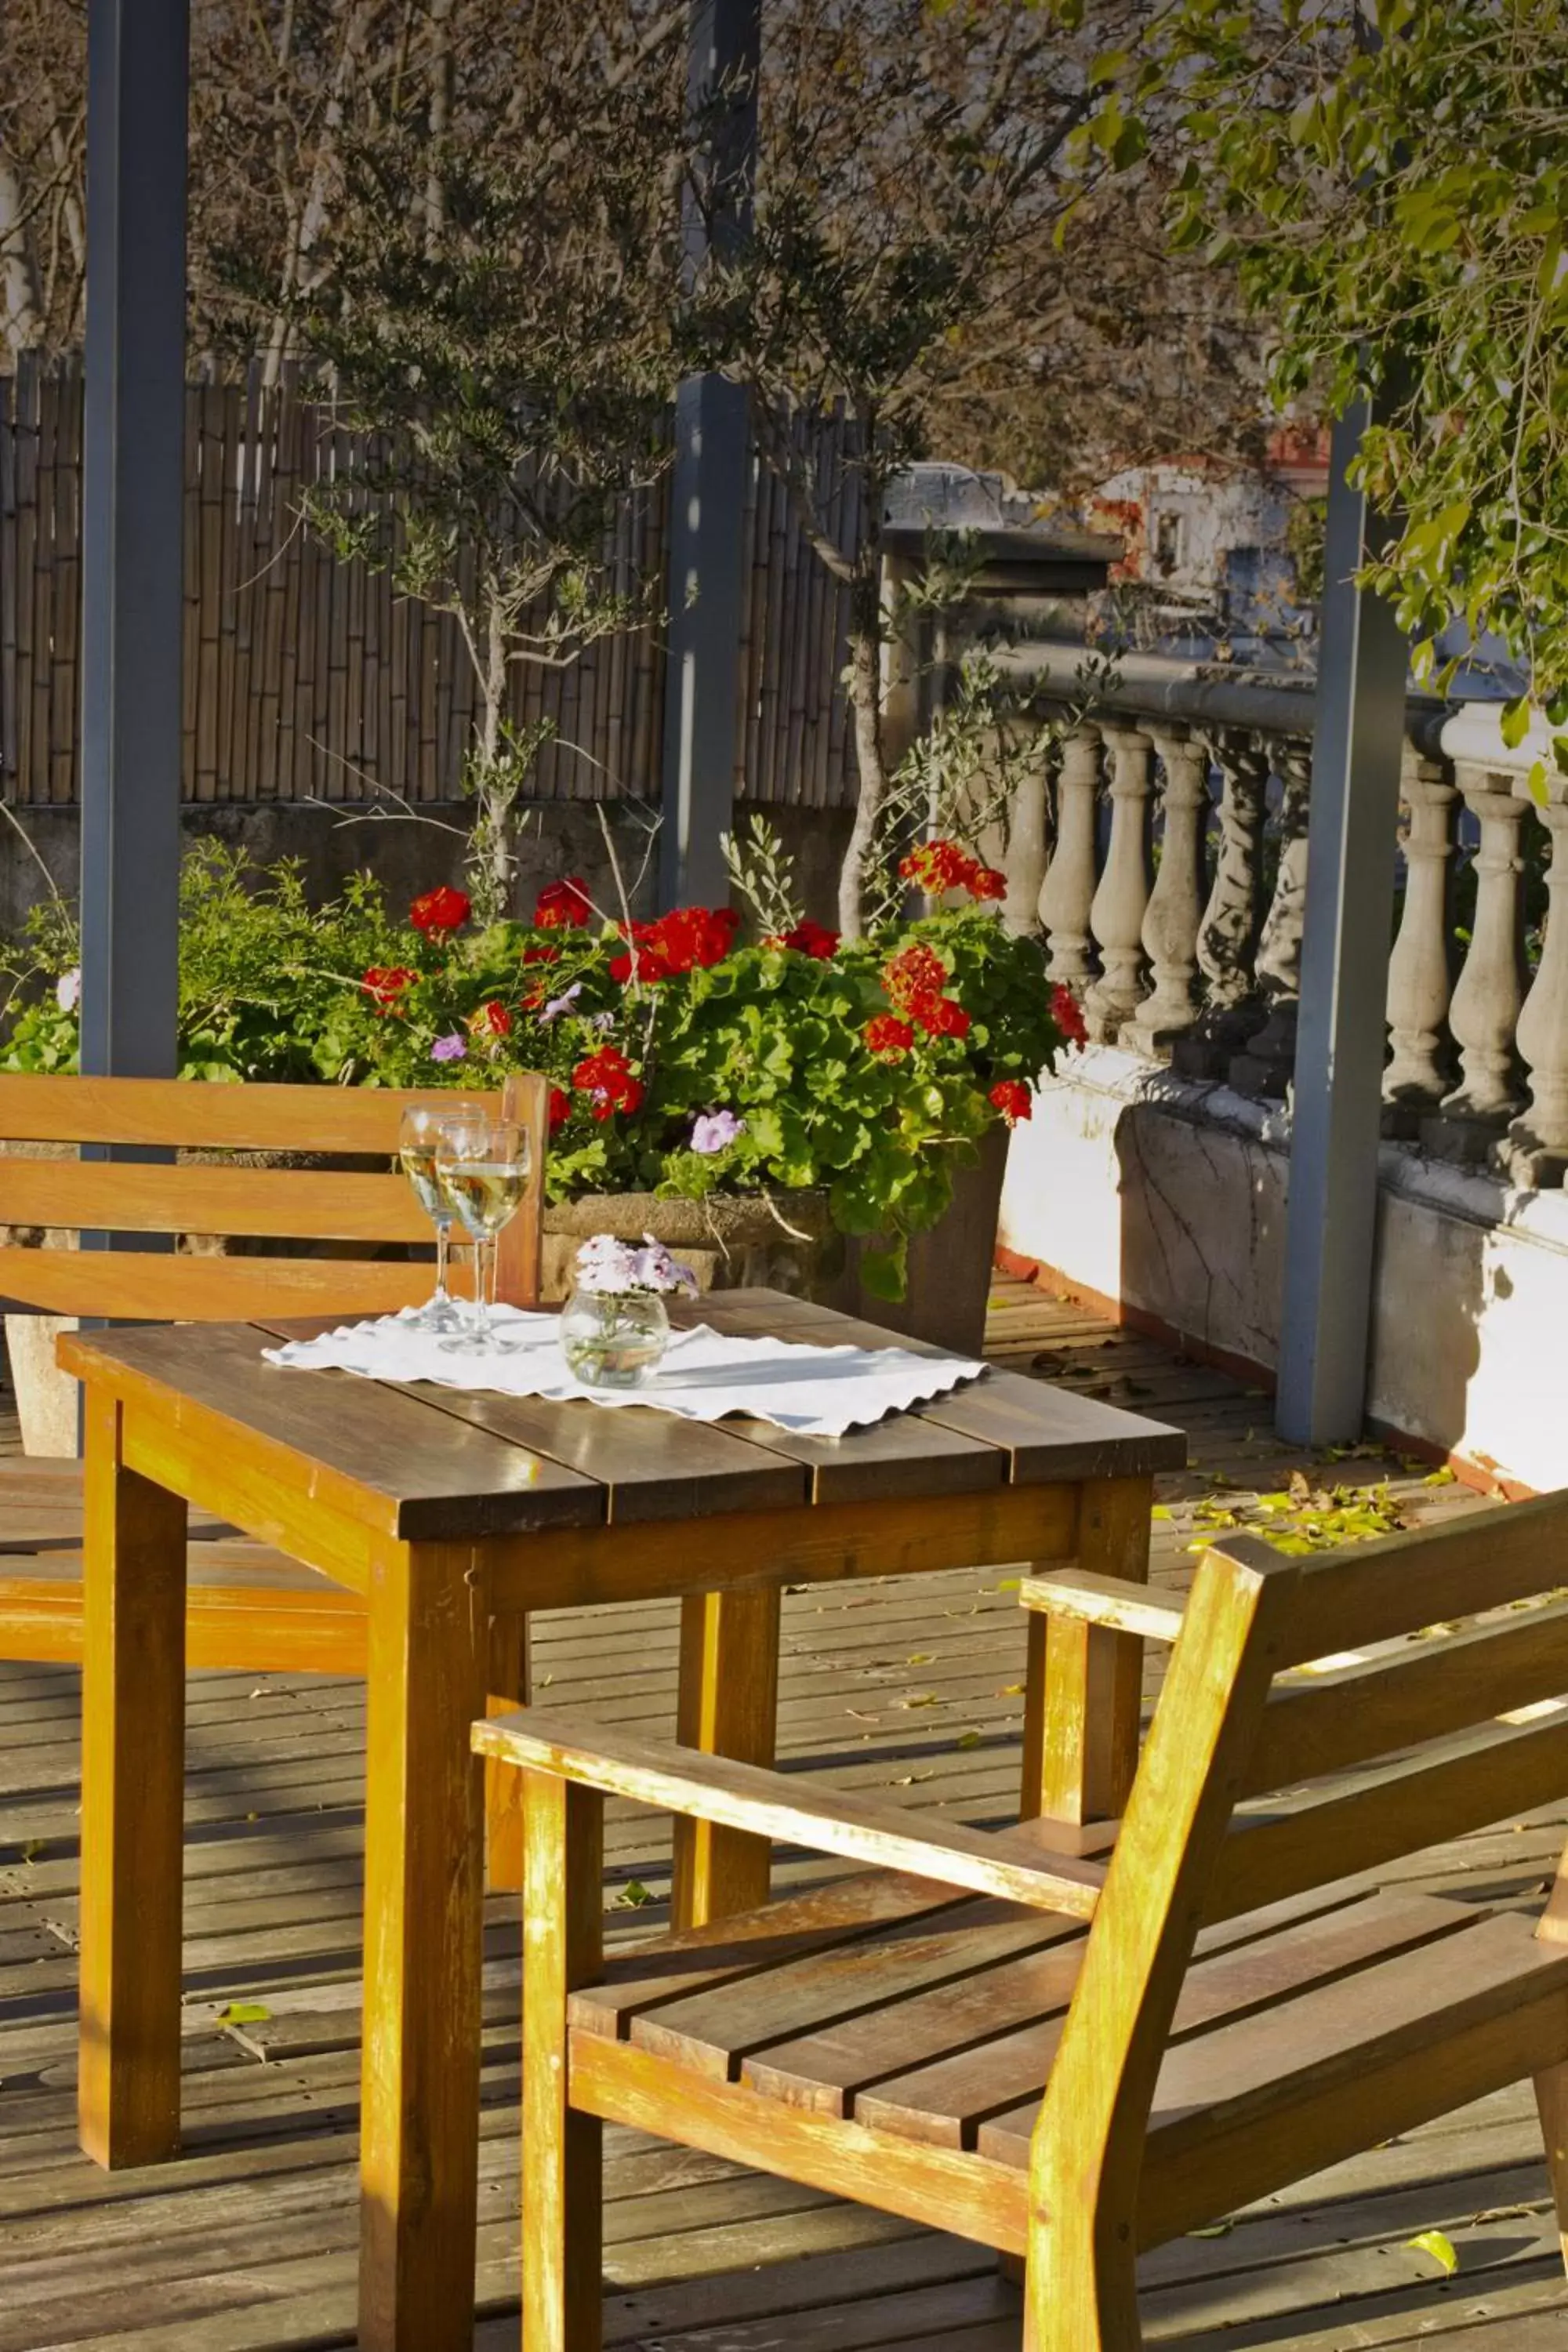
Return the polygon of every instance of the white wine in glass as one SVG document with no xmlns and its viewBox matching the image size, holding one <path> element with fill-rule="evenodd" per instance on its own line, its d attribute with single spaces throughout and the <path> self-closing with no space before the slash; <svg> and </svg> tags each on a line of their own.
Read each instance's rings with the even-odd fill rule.
<svg viewBox="0 0 1568 2352">
<path fill-rule="evenodd" d="M 443 1337 L 464 1329 L 464 1314 L 447 1287 L 450 1234 L 454 1212 L 441 1187 L 437 1163 L 437 1144 L 443 1122 L 454 1118 L 452 1105 L 440 1106 L 418 1106 L 404 1111 L 399 1129 L 399 1156 L 403 1172 L 407 1176 L 420 1205 L 434 1224 L 437 1237 L 436 1285 L 431 1298 L 414 1319 L 416 1328 Z"/>
<path fill-rule="evenodd" d="M 525 1199 L 532 1160 L 527 1129 L 514 1119 L 466 1118 L 450 1119 L 440 1129 L 436 1151 L 437 1182 L 449 1209 L 474 1239 L 479 1256 L 473 1323 L 458 1337 L 443 1340 L 447 1351 L 479 1356 L 508 1351 L 492 1321 L 499 1256 L 497 1238 Z"/>
</svg>

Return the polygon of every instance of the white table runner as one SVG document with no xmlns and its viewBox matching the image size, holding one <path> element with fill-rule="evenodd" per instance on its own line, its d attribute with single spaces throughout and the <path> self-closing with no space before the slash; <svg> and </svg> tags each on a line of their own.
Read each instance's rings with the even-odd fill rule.
<svg viewBox="0 0 1568 2352">
<path fill-rule="evenodd" d="M 318 1370 L 337 1369 L 367 1377 L 560 1401 L 581 1400 L 609 1406 L 643 1405 L 708 1423 L 742 1412 L 800 1435 L 838 1435 L 949 1391 L 985 1370 L 980 1360 L 914 1354 L 896 1347 L 814 1346 L 771 1338 L 722 1335 L 706 1325 L 676 1333 L 659 1369 L 635 1390 L 589 1389 L 576 1380 L 561 1352 L 557 1316 L 502 1307 L 495 1318 L 508 1338 L 528 1343 L 481 1363 L 444 1351 L 437 1339 L 412 1328 L 412 1312 L 342 1327 L 335 1332 L 263 1351 L 271 1363 Z"/>
</svg>

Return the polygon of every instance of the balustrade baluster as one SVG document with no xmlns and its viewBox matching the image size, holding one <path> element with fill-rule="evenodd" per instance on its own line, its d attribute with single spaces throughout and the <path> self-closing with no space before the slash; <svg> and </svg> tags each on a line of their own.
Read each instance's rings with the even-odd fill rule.
<svg viewBox="0 0 1568 2352">
<path fill-rule="evenodd" d="M 1004 861 L 1008 887 L 1001 911 L 1006 929 L 1016 937 L 1037 935 L 1042 922 L 1042 895 L 1047 866 L 1047 800 L 1049 758 L 1044 742 L 1027 747 L 1024 754 L 1024 770 L 1011 797 L 1006 856 Z"/>
<path fill-rule="evenodd" d="M 1254 968 L 1258 989 L 1268 1009 L 1268 1020 L 1229 1065 L 1229 1081 L 1239 1092 L 1281 1100 L 1293 1077 L 1300 998 L 1300 965 L 1304 923 L 1312 749 L 1310 740 L 1286 738 L 1274 745 L 1273 761 L 1282 786 L 1279 820 L 1280 849 L 1274 891 L 1261 933 Z"/>
<path fill-rule="evenodd" d="M 1085 994 L 1084 1008 L 1090 1036 L 1099 1043 L 1113 1043 L 1138 1011 L 1145 994 L 1142 931 L 1151 892 L 1150 816 L 1152 795 L 1152 741 L 1147 733 L 1122 724 L 1106 727 L 1112 761 L 1110 834 L 1106 860 L 1091 906 L 1090 928 L 1100 950 L 1101 976 Z"/>
<path fill-rule="evenodd" d="M 1261 844 L 1269 761 L 1252 731 L 1226 728 L 1215 731 L 1210 746 L 1224 777 L 1215 872 L 1198 935 L 1197 960 L 1207 984 L 1205 1012 L 1194 1028 L 1175 1042 L 1172 1064 L 1183 1075 L 1202 1077 L 1222 1075 L 1258 1019 L 1254 968 L 1261 910 Z"/>
<path fill-rule="evenodd" d="M 1522 893 L 1519 833 L 1527 804 L 1514 796 L 1508 773 L 1460 768 L 1458 782 L 1466 805 L 1479 822 L 1479 843 L 1472 862 L 1478 883 L 1471 939 L 1449 1008 L 1449 1025 L 1460 1050 L 1460 1083 L 1443 1101 L 1438 1114 L 1421 1121 L 1421 1139 L 1427 1149 L 1449 1158 L 1479 1165 L 1523 1103 L 1514 1044 L 1523 996 Z"/>
<path fill-rule="evenodd" d="M 1169 1059 L 1174 1041 L 1192 1029 L 1198 1017 L 1196 945 L 1205 900 L 1204 845 L 1209 806 L 1207 748 L 1184 729 L 1150 729 L 1163 771 L 1163 829 L 1160 863 L 1142 926 L 1142 945 L 1151 963 L 1153 985 L 1124 1034 L 1124 1043 L 1152 1058 Z"/>
<path fill-rule="evenodd" d="M 1039 900 L 1040 913 L 1049 943 L 1048 980 L 1080 992 L 1094 974 L 1090 915 L 1096 883 L 1096 805 L 1102 768 L 1102 740 L 1097 727 L 1077 728 L 1064 739 L 1057 785 L 1056 837 Z"/>
<path fill-rule="evenodd" d="M 1383 1083 L 1385 1132 L 1401 1137 L 1416 1134 L 1421 1116 L 1434 1111 L 1453 1082 L 1446 1019 L 1453 989 L 1453 958 L 1450 892 L 1454 810 L 1458 796 L 1443 762 L 1425 757 L 1410 743 L 1405 744 L 1402 792 L 1408 811 L 1404 905 L 1388 974 L 1387 1017 L 1393 1051 Z"/>
<path fill-rule="evenodd" d="M 1517 1023 L 1517 1048 L 1528 1074 L 1529 1101 L 1495 1155 L 1497 1166 L 1515 1182 L 1538 1187 L 1562 1183 L 1568 1167 L 1568 787 L 1559 776 L 1549 782 L 1550 800 L 1542 814 L 1551 836 L 1551 855 L 1546 875 L 1548 903 L 1541 957 Z"/>
</svg>

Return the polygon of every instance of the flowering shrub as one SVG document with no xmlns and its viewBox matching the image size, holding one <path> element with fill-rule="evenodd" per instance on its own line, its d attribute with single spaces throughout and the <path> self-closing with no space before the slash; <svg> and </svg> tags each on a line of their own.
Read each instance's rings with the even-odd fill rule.
<svg viewBox="0 0 1568 2352">
<path fill-rule="evenodd" d="M 863 1263 L 868 1281 L 898 1296 L 907 1235 L 933 1224 L 949 1203 L 953 1174 L 992 1129 L 1029 1118 L 1033 1084 L 1079 1023 L 1072 999 L 1047 987 L 1038 944 L 1009 935 L 993 911 L 1000 878 L 950 842 L 911 852 L 907 877 L 931 896 L 963 892 L 963 903 L 881 926 L 854 944 L 798 919 L 747 945 L 730 908 L 687 908 L 628 926 L 570 877 L 541 891 L 531 921 L 475 926 L 464 894 L 444 887 L 424 893 L 400 920 L 367 876 L 325 909 L 310 909 L 295 872 L 278 868 L 258 892 L 246 889 L 238 861 L 204 851 L 187 873 L 182 923 L 182 1066 L 186 1075 L 395 1086 L 495 1085 L 508 1070 L 541 1070 L 550 1082 L 548 1190 L 556 1200 L 598 1191 L 655 1190 L 679 1196 L 826 1186 L 839 1230 L 880 1240 Z M 53 911 L 36 924 L 31 977 L 49 981 L 14 1022 L 5 1060 L 10 1068 L 64 1069 L 75 1065 L 76 997 L 61 982 L 78 959 L 64 917 Z"/>
</svg>

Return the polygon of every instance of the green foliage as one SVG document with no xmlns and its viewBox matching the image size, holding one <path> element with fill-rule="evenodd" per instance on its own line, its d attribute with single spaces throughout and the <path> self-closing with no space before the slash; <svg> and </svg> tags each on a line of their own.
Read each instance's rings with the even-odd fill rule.
<svg viewBox="0 0 1568 2352">
<path fill-rule="evenodd" d="M 394 931 L 378 887 L 366 875 L 352 878 L 340 900 L 321 910 L 310 907 L 298 865 L 286 860 L 257 878 L 241 854 L 209 841 L 186 853 L 181 878 L 180 1076 L 189 1077 L 298 1082 L 353 1076 L 353 1069 L 331 1067 L 321 1045 L 346 988 L 372 963 Z M 77 1014 L 58 998 L 58 982 L 79 964 L 79 940 L 74 912 L 56 899 L 32 911 L 23 940 L 0 965 L 10 984 L 10 1022 L 2 1066 L 26 1072 L 70 1072 L 77 1067 Z"/>
<path fill-rule="evenodd" d="M 437 932 L 392 916 L 376 882 L 359 875 L 332 904 L 312 910 L 291 865 L 252 877 L 236 855 L 209 845 L 187 856 L 182 891 L 180 1038 L 182 1076 L 401 1087 L 495 1086 L 509 1070 L 542 1071 L 556 1089 L 546 1182 L 554 1200 L 599 1190 L 653 1190 L 684 1197 L 825 1187 L 840 1231 L 879 1240 L 867 1278 L 900 1296 L 907 1236 L 934 1223 L 951 1201 L 952 1177 L 1003 1115 L 988 1096 L 1001 1080 L 1031 1086 L 1060 1044 L 1037 942 L 1011 936 L 982 904 L 886 923 L 859 941 L 815 953 L 769 936 L 654 978 L 632 972 L 620 923 L 599 916 L 580 924 L 465 923 Z M 74 923 L 58 904 L 36 915 L 12 968 L 14 1013 L 0 1066 L 36 1072 L 76 1067 L 77 1016 L 57 990 L 79 955 Z M 866 1024 L 890 1011 L 885 976 L 889 960 L 916 947 L 935 956 L 942 995 L 969 1017 L 964 1035 L 933 1034 L 912 1022 L 907 1045 L 890 1055 L 869 1049 Z M 620 1057 L 637 1100 L 606 1100 L 583 1069 L 606 1049 Z M 724 1111 L 741 1125 L 722 1149 L 699 1150 L 699 1122 Z"/>
<path fill-rule="evenodd" d="M 1363 397 L 1380 401 L 1383 416 L 1364 439 L 1358 472 L 1377 507 L 1397 520 L 1392 544 L 1364 576 L 1394 603 L 1425 674 L 1435 670 L 1434 639 L 1459 614 L 1474 634 L 1496 632 L 1531 676 L 1533 695 L 1561 729 L 1568 725 L 1568 19 L 1558 0 L 1376 0 L 1373 37 L 1358 40 L 1352 0 L 1284 0 L 1268 12 L 1176 0 L 1137 64 L 1110 63 L 1100 148 L 1140 83 L 1175 105 L 1186 161 L 1173 220 L 1174 243 L 1237 263 L 1247 291 L 1275 329 L 1273 387 L 1282 402 L 1321 391 L 1336 415 Z"/>
</svg>

